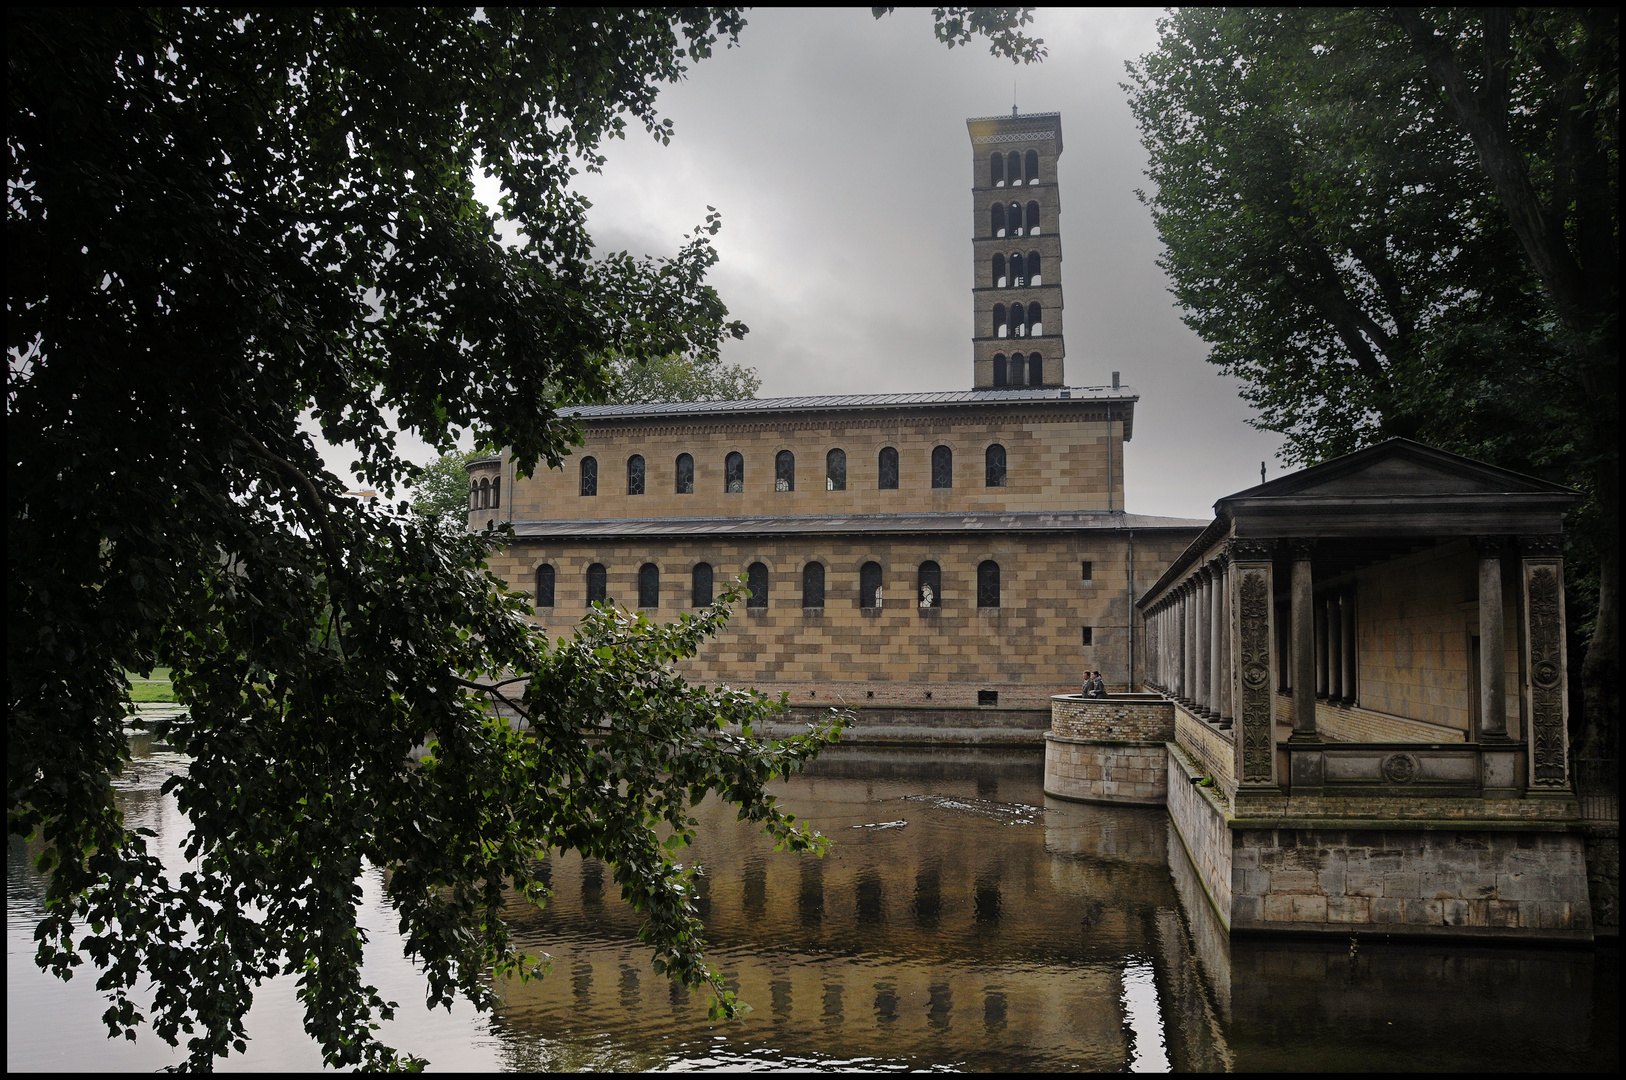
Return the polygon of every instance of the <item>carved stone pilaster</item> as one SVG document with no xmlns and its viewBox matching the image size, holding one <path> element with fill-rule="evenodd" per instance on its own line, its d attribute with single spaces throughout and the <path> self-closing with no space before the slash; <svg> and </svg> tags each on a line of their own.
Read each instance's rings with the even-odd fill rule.
<svg viewBox="0 0 1626 1080">
<path fill-rule="evenodd" d="M 1567 697 L 1564 628 L 1564 605 L 1561 562 L 1525 558 L 1523 568 L 1528 620 L 1528 692 L 1530 783 L 1531 789 L 1553 791 L 1567 789 Z"/>
<path fill-rule="evenodd" d="M 1274 700 L 1271 683 L 1272 603 L 1272 569 L 1269 561 L 1249 562 L 1239 560 L 1234 572 L 1236 582 L 1237 672 L 1235 686 L 1234 724 L 1238 779 L 1243 787 L 1275 787 Z"/>
</svg>

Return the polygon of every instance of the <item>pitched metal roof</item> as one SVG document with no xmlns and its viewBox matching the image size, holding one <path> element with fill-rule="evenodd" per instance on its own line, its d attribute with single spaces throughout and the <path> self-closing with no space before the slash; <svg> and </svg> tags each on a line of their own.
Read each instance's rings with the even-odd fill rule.
<svg viewBox="0 0 1626 1080">
<path fill-rule="evenodd" d="M 1069 401 L 1131 403 L 1139 400 L 1139 395 L 1129 386 L 1118 387 L 1077 387 L 926 392 L 887 394 L 822 395 L 756 399 L 578 406 L 560 410 L 562 414 L 587 420 L 780 412 L 810 412 L 1016 404 Z"/>
<path fill-rule="evenodd" d="M 1015 513 L 919 513 L 915 514 L 758 516 L 543 521 L 517 521 L 512 524 L 519 539 L 559 539 L 614 537 L 745 536 L 820 534 L 917 534 L 1087 531 L 1092 530 L 1199 530 L 1207 523 L 1201 520 L 1130 514 L 1114 511 L 1061 513 L 1035 512 Z"/>
</svg>

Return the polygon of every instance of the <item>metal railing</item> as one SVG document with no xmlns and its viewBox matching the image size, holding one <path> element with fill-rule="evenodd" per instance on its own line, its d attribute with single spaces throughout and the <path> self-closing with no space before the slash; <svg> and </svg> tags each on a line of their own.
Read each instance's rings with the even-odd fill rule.
<svg viewBox="0 0 1626 1080">
<path fill-rule="evenodd" d="M 1579 758 L 1574 761 L 1574 782 L 1583 820 L 1587 821 L 1619 823 L 1619 759 L 1591 758 Z"/>
</svg>

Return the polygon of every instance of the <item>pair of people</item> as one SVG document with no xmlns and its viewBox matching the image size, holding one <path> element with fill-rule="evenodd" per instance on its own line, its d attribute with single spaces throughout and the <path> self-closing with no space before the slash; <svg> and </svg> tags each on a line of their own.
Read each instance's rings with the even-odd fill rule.
<svg viewBox="0 0 1626 1080">
<path fill-rule="evenodd" d="M 1083 696 L 1091 698 L 1105 698 L 1107 695 L 1100 671 L 1086 671 L 1082 689 Z"/>
</svg>

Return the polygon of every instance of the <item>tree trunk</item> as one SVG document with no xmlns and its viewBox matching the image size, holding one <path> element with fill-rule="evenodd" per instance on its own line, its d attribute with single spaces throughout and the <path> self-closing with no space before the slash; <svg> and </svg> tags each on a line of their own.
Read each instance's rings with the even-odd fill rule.
<svg viewBox="0 0 1626 1080">
<path fill-rule="evenodd" d="M 1597 481 L 1598 497 L 1605 524 L 1599 535 L 1599 588 L 1597 616 L 1582 668 L 1582 682 L 1585 716 L 1577 756 L 1592 758 L 1616 757 L 1618 750 L 1619 690 L 1618 576 L 1618 458 L 1608 458 L 1599 463 Z"/>
</svg>

